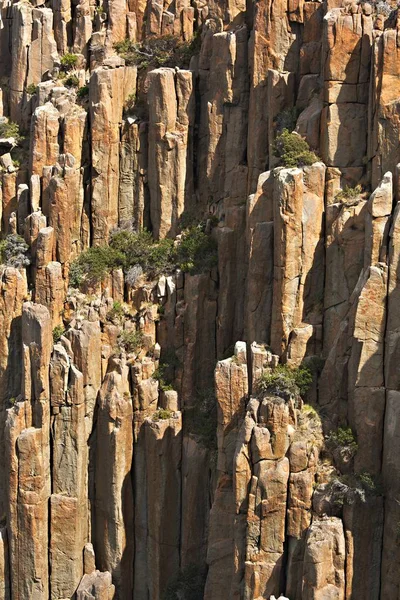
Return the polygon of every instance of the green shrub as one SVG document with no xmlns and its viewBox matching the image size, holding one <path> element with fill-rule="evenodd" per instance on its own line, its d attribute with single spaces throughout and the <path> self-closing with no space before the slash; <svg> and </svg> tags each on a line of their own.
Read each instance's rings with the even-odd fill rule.
<svg viewBox="0 0 400 600">
<path fill-rule="evenodd" d="M 127 39 L 120 42 L 116 43 L 114 47 L 116 51 L 125 61 L 129 65 L 135 65 L 140 69 L 144 69 L 148 68 L 155 69 L 163 66 L 184 68 L 188 67 L 192 56 L 199 52 L 201 40 L 199 35 L 195 35 L 191 41 L 187 42 L 182 41 L 178 36 L 166 35 L 165 36 L 148 38 L 138 43 L 134 43 Z"/>
<path fill-rule="evenodd" d="M 382 490 L 381 483 L 378 477 L 376 477 L 367 472 L 363 472 L 358 474 L 347 474 L 339 476 L 334 476 L 329 484 L 330 491 L 333 497 L 334 503 L 340 505 L 346 504 L 350 505 L 354 503 L 357 499 L 365 503 L 368 497 L 378 496 L 382 495 Z"/>
<path fill-rule="evenodd" d="M 27 245 L 22 237 L 16 234 L 9 234 L 5 239 L 0 242 L 0 257 L 1 263 L 9 267 L 20 268 L 28 266 L 30 264 L 29 251 L 29 246 Z"/>
<path fill-rule="evenodd" d="M 119 345 L 125 349 L 129 353 L 134 353 L 138 351 L 141 347 L 143 343 L 143 334 L 141 331 L 137 331 L 123 330 L 119 336 L 118 341 Z"/>
<path fill-rule="evenodd" d="M 350 427 L 346 428 L 339 428 L 335 431 L 330 432 L 327 437 L 327 442 L 337 447 L 347 447 L 351 449 L 355 452 L 357 451 L 358 447 L 354 434 Z"/>
<path fill-rule="evenodd" d="M 57 325 L 53 330 L 53 341 L 55 345 L 60 339 L 65 332 L 65 330 L 64 326 L 60 324 L 61 325 Z"/>
<path fill-rule="evenodd" d="M 79 89 L 77 91 L 77 97 L 81 99 L 86 98 L 89 94 L 89 86 L 87 85 L 86 85 L 79 87 Z"/>
<path fill-rule="evenodd" d="M 70 269 L 70 285 L 73 287 L 79 287 L 83 282 L 87 282 L 90 286 L 100 282 L 113 268 L 121 266 L 124 261 L 124 256 L 116 250 L 108 246 L 101 246 L 99 247 L 92 247 L 83 252 L 77 259 L 72 262 Z"/>
<path fill-rule="evenodd" d="M 135 93 L 129 95 L 125 103 L 124 108 L 124 114 L 128 115 L 129 114 L 133 111 L 135 106 L 137 97 Z"/>
<path fill-rule="evenodd" d="M 177 369 L 180 365 L 180 362 L 177 357 L 175 351 L 171 349 L 166 349 L 162 354 L 159 363 L 158 367 L 153 374 L 152 377 L 158 381 L 160 390 L 165 391 L 169 391 L 174 389 L 173 385 L 173 381 L 176 367 Z"/>
<path fill-rule="evenodd" d="M 169 419 L 173 416 L 173 412 L 171 410 L 167 409 L 158 409 L 153 415 L 152 419 L 155 423 L 156 422 L 160 420 L 165 420 Z"/>
<path fill-rule="evenodd" d="M 22 140 L 23 138 L 20 133 L 19 125 L 17 123 L 10 121 L 0 123 L 0 138 L 14 138 L 18 142 Z"/>
<path fill-rule="evenodd" d="M 304 395 L 312 384 L 313 378 L 311 370 L 306 366 L 301 366 L 297 368 L 292 368 L 287 365 L 278 365 L 275 369 L 264 372 L 258 382 L 258 389 L 259 393 L 263 394 L 267 393 L 274 394 L 285 397 L 288 395 Z"/>
<path fill-rule="evenodd" d="M 115 320 L 120 320 L 124 317 L 125 311 L 123 305 L 119 302 L 117 301 L 113 303 L 113 307 L 109 310 L 107 314 L 107 318 L 112 321 Z"/>
<path fill-rule="evenodd" d="M 194 226 L 183 232 L 180 243 L 176 246 L 176 258 L 177 264 L 182 271 L 192 274 L 198 274 L 210 270 L 218 264 L 217 244 L 214 238 L 204 232 L 201 226 Z"/>
<path fill-rule="evenodd" d="M 186 567 L 178 573 L 167 586 L 163 599 L 164 600 L 203 600 L 204 594 L 204 590 L 206 579 L 206 568 L 191 564 Z"/>
<path fill-rule="evenodd" d="M 275 155 L 280 159 L 279 164 L 282 166 L 289 168 L 311 165 L 319 160 L 315 153 L 311 151 L 306 140 L 297 134 L 290 132 L 285 128 L 275 141 L 274 150 Z"/>
<path fill-rule="evenodd" d="M 64 82 L 64 85 L 67 87 L 78 87 L 79 85 L 79 78 L 75 75 L 69 75 Z"/>
<path fill-rule="evenodd" d="M 25 90 L 28 95 L 34 95 L 37 91 L 37 85 L 33 83 L 32 83 L 27 86 L 26 86 Z"/>
<path fill-rule="evenodd" d="M 197 392 L 193 406 L 185 408 L 184 416 L 187 432 L 195 436 L 203 447 L 213 452 L 217 452 L 217 405 L 214 388 L 209 388 Z"/>
<path fill-rule="evenodd" d="M 62 70 L 67 71 L 71 70 L 72 68 L 76 67 L 76 66 L 78 62 L 78 57 L 76 54 L 70 53 L 65 53 L 61 58 L 61 64 Z"/>
<path fill-rule="evenodd" d="M 335 195 L 335 200 L 338 201 L 346 203 L 346 201 L 358 199 L 362 191 L 361 185 L 358 185 L 354 187 L 345 186 L 344 189 L 339 192 Z"/>
<path fill-rule="evenodd" d="M 173 262 L 173 241 L 169 239 L 164 239 L 155 243 L 150 232 L 145 230 L 138 233 L 130 231 L 122 230 L 112 235 L 109 246 L 124 256 L 124 266 L 127 269 L 138 264 L 149 277 L 156 277 L 161 274 L 171 270 Z"/>
</svg>

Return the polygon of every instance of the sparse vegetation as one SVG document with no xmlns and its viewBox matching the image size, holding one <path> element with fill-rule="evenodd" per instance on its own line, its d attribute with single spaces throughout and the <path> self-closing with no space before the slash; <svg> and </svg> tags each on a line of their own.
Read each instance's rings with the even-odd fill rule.
<svg viewBox="0 0 400 600">
<path fill-rule="evenodd" d="M 27 94 L 30 95 L 34 95 L 37 91 L 37 85 L 33 83 L 32 83 L 25 87 L 25 89 Z"/>
<path fill-rule="evenodd" d="M 123 347 L 128 353 L 134 353 L 138 351 L 141 347 L 143 343 L 143 335 L 141 331 L 123 330 L 119 336 L 118 341 L 119 345 Z"/>
<path fill-rule="evenodd" d="M 0 123 L 0 138 L 14 138 L 18 143 L 24 138 L 21 135 L 19 127 L 17 123 L 10 121 Z"/>
<path fill-rule="evenodd" d="M 160 408 L 153 415 L 152 419 L 155 423 L 156 422 L 160 420 L 166 420 L 170 419 L 173 415 L 172 411 L 168 409 L 164 409 Z"/>
<path fill-rule="evenodd" d="M 79 87 L 79 89 L 77 91 L 77 97 L 81 99 L 82 99 L 86 98 L 89 94 L 89 86 L 87 85 L 86 85 Z"/>
<path fill-rule="evenodd" d="M 345 186 L 344 189 L 339 192 L 335 195 L 335 200 L 338 202 L 342 202 L 345 204 L 349 204 L 358 199 L 362 191 L 361 185 L 358 185 L 354 187 Z"/>
<path fill-rule="evenodd" d="M 89 249 L 84 252 L 72 263 L 70 271 L 70 285 L 77 288 L 84 282 L 94 284 L 100 281 L 113 269 L 118 267 L 123 268 L 128 278 L 127 283 L 132 286 L 144 272 L 150 280 L 163 274 L 167 274 L 178 268 L 192 274 L 200 273 L 212 269 L 217 263 L 217 245 L 215 239 L 204 232 L 203 227 L 199 225 L 183 232 L 180 242 L 175 245 L 172 239 L 165 239 L 155 242 L 149 232 L 145 231 L 137 233 L 125 230 L 118 231 L 112 235 L 109 246 L 95 247 Z"/>
<path fill-rule="evenodd" d="M 180 365 L 180 362 L 177 357 L 175 351 L 172 349 L 166 349 L 163 353 L 158 366 L 152 377 L 159 382 L 159 388 L 163 391 L 169 391 L 174 389 L 173 385 L 173 381 L 176 367 L 177 369 Z"/>
<path fill-rule="evenodd" d="M 196 274 L 210 270 L 217 265 L 217 244 L 214 238 L 204 232 L 202 225 L 194 226 L 183 232 L 180 243 L 176 246 L 176 263 L 182 271 L 192 274 Z"/>
<path fill-rule="evenodd" d="M 60 324 L 61 325 L 57 325 L 53 330 L 53 341 L 55 345 L 60 339 L 65 332 L 65 330 L 64 326 Z"/>
<path fill-rule="evenodd" d="M 10 234 L 5 239 L 0 242 L 0 257 L 1 263 L 9 267 L 20 268 L 28 266 L 30 264 L 29 251 L 29 246 L 27 245 L 22 237 L 16 234 Z"/>
<path fill-rule="evenodd" d="M 261 377 L 258 382 L 258 390 L 260 394 L 273 394 L 285 398 L 289 395 L 299 395 L 303 396 L 311 386 L 313 378 L 311 370 L 306 366 L 301 366 L 297 368 L 292 368 L 287 365 L 278 365 L 275 369 L 266 371 Z"/>
<path fill-rule="evenodd" d="M 307 142 L 307 141 L 297 134 L 290 132 L 285 128 L 280 135 L 276 138 L 274 148 L 275 154 L 280 160 L 280 165 L 289 168 L 311 165 L 319 160 L 315 153 L 311 151 Z"/>
<path fill-rule="evenodd" d="M 92 247 L 83 252 L 77 259 L 72 262 L 70 269 L 70 285 L 73 287 L 79 287 L 84 281 L 90 285 L 94 285 L 101 281 L 113 268 L 116 268 L 123 263 L 124 257 L 120 252 L 108 246 L 101 246 L 99 247 Z"/>
<path fill-rule="evenodd" d="M 124 316 L 125 312 L 124 308 L 121 302 L 116 301 L 113 303 L 113 307 L 109 310 L 107 314 L 107 318 L 112 321 L 117 320 L 115 321 L 120 321 Z"/>
<path fill-rule="evenodd" d="M 202 600 L 204 595 L 204 590 L 206 578 L 206 572 L 204 568 L 196 565 L 188 565 L 169 583 L 162 600 Z"/>
<path fill-rule="evenodd" d="M 369 473 L 367 472 L 363 472 L 358 474 L 348 474 L 333 478 L 329 485 L 330 491 L 333 496 L 335 504 L 341 505 L 346 504 L 352 505 L 357 500 L 364 502 L 366 501 L 368 497 L 382 495 L 382 491 L 380 481 Z"/>
<path fill-rule="evenodd" d="M 333 451 L 339 451 L 341 455 L 345 458 L 349 459 L 353 457 L 356 453 L 358 449 L 358 445 L 353 432 L 349 427 L 347 428 L 339 428 L 335 431 L 331 431 L 326 438 L 326 443 L 327 447 Z"/>
<path fill-rule="evenodd" d="M 217 429 L 217 404 L 215 396 L 215 392 L 213 388 L 197 391 L 196 397 L 193 406 L 190 406 L 185 409 L 184 417 L 188 432 L 195 436 L 203 447 L 213 452 L 217 452 L 217 439 L 216 435 Z"/>
<path fill-rule="evenodd" d="M 322 447 L 324 439 L 323 438 L 321 418 L 317 410 L 309 404 L 304 404 L 297 416 L 297 428 L 291 441 L 305 441 L 313 446 Z"/>
<path fill-rule="evenodd" d="M 79 85 L 79 78 L 75 75 L 70 75 L 65 79 L 64 84 L 67 87 L 76 87 L 76 89 Z"/>
<path fill-rule="evenodd" d="M 78 62 L 78 57 L 76 54 L 70 53 L 65 53 L 61 58 L 61 67 L 63 71 L 67 72 L 72 69 L 76 67 Z"/>
<path fill-rule="evenodd" d="M 128 115 L 134 110 L 136 102 L 137 99 L 136 94 L 130 94 L 127 99 L 124 106 L 124 115 Z"/>
<path fill-rule="evenodd" d="M 148 68 L 155 69 L 163 66 L 185 68 L 189 67 L 190 60 L 192 56 L 199 52 L 200 48 L 200 35 L 196 34 L 190 42 L 183 42 L 178 36 L 167 35 L 159 37 L 151 37 L 139 43 L 134 43 L 128 39 L 118 42 L 114 47 L 117 52 L 125 61 L 129 65 L 135 65 L 140 69 L 144 69 Z"/>
</svg>

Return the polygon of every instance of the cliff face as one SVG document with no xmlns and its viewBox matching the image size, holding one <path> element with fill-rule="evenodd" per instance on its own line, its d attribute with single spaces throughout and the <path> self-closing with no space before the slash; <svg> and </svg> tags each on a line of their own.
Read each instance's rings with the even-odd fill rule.
<svg viewBox="0 0 400 600">
<path fill-rule="evenodd" d="M 400 600 L 400 378 L 398 366 L 400 355 L 400 214 L 398 210 L 400 161 L 400 29 L 396 10 L 384 5 L 288 0 L 193 0 L 159 3 L 154 0 L 22 1 L 11 4 L 1 0 L 0 58 L 1 108 L 0 131 L 2 263 L 0 277 L 0 599 L 267 600 L 282 593 L 291 600 Z M 147 228 L 156 241 L 171 237 L 179 250 L 186 235 L 203 235 L 217 252 L 217 260 L 199 267 L 188 260 L 150 273 L 141 258 L 128 265 L 119 257 L 95 278 L 93 259 L 81 280 L 75 275 L 93 248 L 104 247 L 107 253 L 114 233 Z M 317 155 L 313 160 L 282 163 L 278 148 L 283 130 L 295 130 Z M 156 245 L 161 263 L 172 245 Z"/>
</svg>

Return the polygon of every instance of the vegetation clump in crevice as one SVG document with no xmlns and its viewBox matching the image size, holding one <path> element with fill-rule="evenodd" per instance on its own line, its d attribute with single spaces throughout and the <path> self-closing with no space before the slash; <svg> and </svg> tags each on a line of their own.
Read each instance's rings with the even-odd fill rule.
<svg viewBox="0 0 400 600">
<path fill-rule="evenodd" d="M 79 87 L 77 91 L 77 97 L 80 99 L 84 99 L 88 97 L 89 95 L 89 87 L 88 85 L 84 85 L 84 86 Z"/>
<path fill-rule="evenodd" d="M 27 85 L 25 89 L 25 90 L 27 94 L 32 96 L 33 95 L 37 93 L 38 87 L 36 84 L 32 83 L 28 85 Z"/>
<path fill-rule="evenodd" d="M 356 204 L 360 198 L 360 194 L 362 193 L 362 189 L 361 185 L 354 186 L 356 187 L 345 186 L 343 190 L 339 191 L 335 196 L 335 201 L 340 202 L 348 206 Z"/>
<path fill-rule="evenodd" d="M 166 349 L 163 353 L 160 359 L 158 367 L 153 374 L 152 377 L 159 382 L 159 389 L 162 391 L 169 391 L 174 390 L 173 382 L 175 373 L 175 369 L 179 368 L 181 364 L 173 349 Z"/>
<path fill-rule="evenodd" d="M 344 460 L 349 460 L 354 457 L 358 449 L 358 445 L 354 434 L 351 428 L 347 427 L 348 428 L 339 428 L 335 431 L 331 431 L 326 437 L 326 447 L 334 453 L 338 452 Z"/>
<path fill-rule="evenodd" d="M 76 54 L 70 53 L 69 52 L 64 54 L 61 58 L 61 67 L 64 72 L 67 72 L 71 70 L 77 66 L 78 61 L 78 57 Z"/>
<path fill-rule="evenodd" d="M 306 443 L 319 448 L 322 448 L 324 440 L 322 430 L 322 423 L 320 415 L 316 408 L 308 404 L 304 404 L 300 411 L 297 414 L 297 425 L 296 430 L 292 438 L 292 442 L 299 441 L 305 441 Z"/>
<path fill-rule="evenodd" d="M 162 420 L 167 420 L 173 417 L 173 413 L 174 414 L 171 410 L 167 409 L 160 408 L 152 415 L 152 420 L 155 422 Z"/>
<path fill-rule="evenodd" d="M 379 478 L 372 475 L 366 471 L 356 474 L 346 474 L 333 477 L 327 486 L 335 504 L 340 506 L 345 504 L 350 505 L 357 501 L 366 502 L 369 497 L 376 497 L 382 495 L 382 487 Z"/>
<path fill-rule="evenodd" d="M 116 300 L 113 304 L 112 308 L 108 311 L 107 315 L 107 319 L 111 321 L 120 322 L 123 318 L 125 314 L 125 309 L 122 303 Z"/>
<path fill-rule="evenodd" d="M 0 242 L 0 262 L 6 266 L 17 268 L 22 268 L 30 265 L 29 247 L 21 236 L 17 234 L 8 234 L 5 239 Z"/>
<path fill-rule="evenodd" d="M 124 348 L 126 352 L 131 353 L 137 353 L 141 348 L 143 344 L 144 340 L 143 333 L 139 330 L 123 330 L 118 337 L 118 346 Z"/>
<path fill-rule="evenodd" d="M 61 324 L 54 327 L 53 332 L 53 343 L 55 344 L 60 341 L 61 337 L 63 336 L 65 332 L 65 327 Z"/>
<path fill-rule="evenodd" d="M 202 224 L 184 231 L 176 242 L 167 238 L 158 241 L 154 241 L 150 232 L 146 231 L 137 232 L 122 230 L 115 232 L 111 237 L 109 246 L 92 247 L 85 251 L 71 264 L 70 273 L 70 285 L 78 288 L 83 282 L 93 285 L 99 282 L 115 268 L 122 268 L 127 276 L 129 285 L 135 284 L 139 277 L 143 274 L 150 280 L 178 269 L 191 274 L 198 274 L 214 268 L 217 264 L 217 244 L 214 238 L 205 232 Z"/>
<path fill-rule="evenodd" d="M 198 390 L 193 405 L 185 408 L 184 416 L 184 420 L 187 432 L 193 435 L 203 447 L 215 453 L 217 452 L 217 403 L 214 388 L 211 387 L 203 390 Z"/>
<path fill-rule="evenodd" d="M 90 285 L 94 285 L 102 280 L 109 273 L 115 268 L 120 267 L 124 260 L 124 256 L 120 252 L 109 246 L 97 246 L 89 248 L 85 251 L 76 259 L 71 263 L 70 272 L 69 271 L 70 280 L 69 282 L 71 287 L 79 287 L 84 281 Z"/>
<path fill-rule="evenodd" d="M 74 88 L 78 88 L 79 86 L 79 79 L 77 75 L 71 74 L 73 75 L 70 75 L 65 79 L 64 84 L 67 87 Z"/>
<path fill-rule="evenodd" d="M 140 70 L 145 69 L 155 69 L 161 67 L 171 67 L 188 68 L 192 57 L 200 51 L 200 34 L 195 34 L 191 40 L 186 42 L 181 40 L 178 36 L 168 35 L 147 38 L 139 43 L 135 43 L 128 39 L 116 43 L 114 47 L 118 55 L 122 57 L 127 65 L 136 65 Z"/>
<path fill-rule="evenodd" d="M 275 139 L 274 148 L 274 155 L 279 158 L 279 166 L 283 166 L 287 168 L 300 167 L 312 165 L 320 159 L 317 156 L 310 148 L 306 140 L 299 135 L 295 133 L 290 132 L 285 128 L 280 135 Z"/>
<path fill-rule="evenodd" d="M 258 381 L 257 387 L 259 395 L 270 394 L 285 398 L 289 396 L 303 396 L 307 392 L 313 381 L 313 377 L 311 369 L 305 365 L 295 368 L 293 368 L 288 365 L 279 365 L 273 369 L 270 369 L 264 372 Z"/>
<path fill-rule="evenodd" d="M 19 126 L 17 123 L 10 121 L 5 121 L 0 123 L 0 138 L 14 138 L 17 143 L 20 143 L 25 138 L 21 134 Z"/>
<path fill-rule="evenodd" d="M 190 564 L 181 570 L 170 582 L 167 587 L 162 600 L 203 600 L 206 577 L 206 568 L 194 564 Z"/>
</svg>

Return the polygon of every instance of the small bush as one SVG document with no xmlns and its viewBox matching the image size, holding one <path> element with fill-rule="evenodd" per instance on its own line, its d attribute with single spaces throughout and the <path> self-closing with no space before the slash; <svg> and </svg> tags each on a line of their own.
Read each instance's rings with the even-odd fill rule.
<svg viewBox="0 0 400 600">
<path fill-rule="evenodd" d="M 127 99 L 124 106 L 124 114 L 129 115 L 134 109 L 136 102 L 137 99 L 136 94 L 130 94 Z"/>
<path fill-rule="evenodd" d="M 23 138 L 20 133 L 19 125 L 11 121 L 7 121 L 9 122 L 4 122 L 0 123 L 0 138 L 14 138 L 18 142 L 22 140 Z"/>
<path fill-rule="evenodd" d="M 76 67 L 76 66 L 78 62 L 78 57 L 76 54 L 70 53 L 65 53 L 61 58 L 61 64 L 62 70 L 67 71 L 71 70 L 72 68 Z"/>
<path fill-rule="evenodd" d="M 25 90 L 28 95 L 34 95 L 37 91 L 37 85 L 33 83 L 32 83 L 27 86 L 26 86 Z"/>
<path fill-rule="evenodd" d="M 195 399 L 194 405 L 186 408 L 184 414 L 187 431 L 196 437 L 201 445 L 205 448 L 213 452 L 217 452 L 217 405 L 214 388 L 210 388 L 204 390 L 198 391 Z"/>
<path fill-rule="evenodd" d="M 214 238 L 204 232 L 201 226 L 195 226 L 183 232 L 180 243 L 176 247 L 177 264 L 182 271 L 192 274 L 198 274 L 210 270 L 216 266 L 218 262 L 217 244 Z"/>
<path fill-rule="evenodd" d="M 156 277 L 161 274 L 171 270 L 173 261 L 173 241 L 168 239 L 161 240 L 157 243 L 155 243 L 150 232 L 145 230 L 141 232 L 137 233 L 130 231 L 122 230 L 113 234 L 110 241 L 110 246 L 124 257 L 123 263 L 127 271 L 133 266 L 140 266 L 145 273 L 150 277 Z"/>
<path fill-rule="evenodd" d="M 79 87 L 79 89 L 77 91 L 77 97 L 81 99 L 82 99 L 86 98 L 89 94 L 89 86 L 87 85 L 86 85 Z"/>
<path fill-rule="evenodd" d="M 367 472 L 363 472 L 359 474 L 349 474 L 338 476 L 340 477 L 335 476 L 329 484 L 330 490 L 333 496 L 335 504 L 341 505 L 346 504 L 351 505 L 357 500 L 364 502 L 370 497 L 382 495 L 382 490 L 380 480 Z"/>
<path fill-rule="evenodd" d="M 169 391 L 174 389 L 173 384 L 175 369 L 179 367 L 180 363 L 176 355 L 175 351 L 171 349 L 166 349 L 163 353 L 159 362 L 159 366 L 158 367 L 153 374 L 152 377 L 158 381 L 160 390 L 165 391 Z"/>
<path fill-rule="evenodd" d="M 123 305 L 119 302 L 117 301 L 113 303 L 113 307 L 109 310 L 107 314 L 107 318 L 112 321 L 114 320 L 118 320 L 118 321 L 122 319 L 125 313 L 125 311 Z"/>
<path fill-rule="evenodd" d="M 79 85 L 79 78 L 75 75 L 69 75 L 64 82 L 64 85 L 67 87 L 78 87 Z"/>
<path fill-rule="evenodd" d="M 311 165 L 319 160 L 315 153 L 311 151 L 306 140 L 297 134 L 290 132 L 285 128 L 280 135 L 276 138 L 274 148 L 274 153 L 280 160 L 279 165 L 289 168 Z"/>
<path fill-rule="evenodd" d="M 141 347 L 143 343 L 143 335 L 141 331 L 135 331 L 123 330 L 118 338 L 119 345 L 123 347 L 128 353 L 134 353 L 138 351 Z"/>
<path fill-rule="evenodd" d="M 200 48 L 200 36 L 196 34 L 190 42 L 183 42 L 178 36 L 166 35 L 165 36 L 148 38 L 140 43 L 133 43 L 129 39 L 116 43 L 114 47 L 116 51 L 125 61 L 127 65 L 135 65 L 140 69 L 144 69 L 148 68 L 155 69 L 163 66 L 185 68 L 189 66 L 190 60 L 193 55 L 199 52 Z"/>
<path fill-rule="evenodd" d="M 292 368 L 287 365 L 278 365 L 275 369 L 265 372 L 258 381 L 258 389 L 259 393 L 264 394 L 268 393 L 277 395 L 285 398 L 289 395 L 304 395 L 312 384 L 313 378 L 311 370 L 306 366 L 301 366 L 297 368 Z"/>
<path fill-rule="evenodd" d="M 164 600 L 203 600 L 204 594 L 204 590 L 206 579 L 206 568 L 191 564 L 186 567 L 178 573 L 167 586 L 163 599 Z"/>
<path fill-rule="evenodd" d="M 160 420 L 166 420 L 170 419 L 173 415 L 172 411 L 168 409 L 158 409 L 153 415 L 152 419 L 155 423 L 156 422 Z"/>
<path fill-rule="evenodd" d="M 30 263 L 30 259 L 28 254 L 29 250 L 29 246 L 25 242 L 23 238 L 16 234 L 10 234 L 5 239 L 0 242 L 0 255 L 1 263 L 9 267 L 20 268 L 28 266 Z"/>
<path fill-rule="evenodd" d="M 110 247 L 104 245 L 99 247 L 92 247 L 83 252 L 71 265 L 70 270 L 70 283 L 71 287 L 79 287 L 84 281 L 90 285 L 94 285 L 100 282 L 113 268 L 117 268 L 123 264 L 124 258 L 122 254 Z"/>
<path fill-rule="evenodd" d="M 53 330 L 53 341 L 55 345 L 60 339 L 65 332 L 65 329 L 63 325 L 57 325 Z"/>
<path fill-rule="evenodd" d="M 331 431 L 327 436 L 327 443 L 333 446 L 338 447 L 345 447 L 350 449 L 354 453 L 357 451 L 358 447 L 353 431 L 349 428 L 339 428 L 335 431 Z"/>
<path fill-rule="evenodd" d="M 335 200 L 339 202 L 343 202 L 346 203 L 346 201 L 358 199 L 362 191 L 361 185 L 358 185 L 354 187 L 345 186 L 344 189 L 339 192 L 335 195 Z"/>
</svg>

